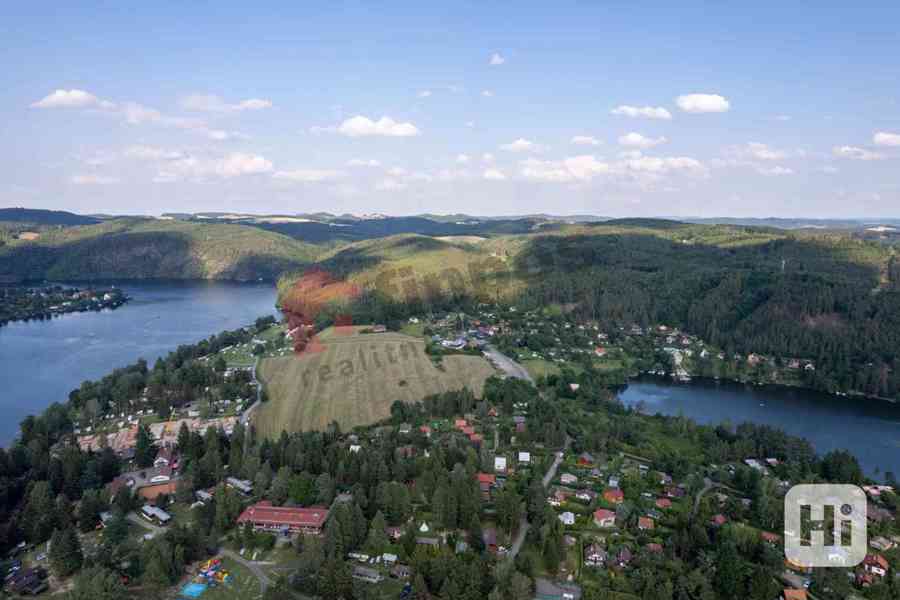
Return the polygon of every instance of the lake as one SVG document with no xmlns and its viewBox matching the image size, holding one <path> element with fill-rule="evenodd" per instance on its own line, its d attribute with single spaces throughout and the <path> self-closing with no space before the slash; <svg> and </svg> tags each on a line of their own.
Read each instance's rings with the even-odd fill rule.
<svg viewBox="0 0 900 600">
<path fill-rule="evenodd" d="M 69 392 L 87 379 L 99 379 L 116 368 L 131 364 L 143 357 L 152 365 L 155 360 L 182 344 L 193 343 L 221 331 L 251 324 L 257 317 L 275 314 L 276 289 L 271 283 L 189 282 L 112 282 L 94 283 L 96 287 L 116 285 L 133 298 L 116 310 L 66 314 L 48 321 L 15 322 L 0 328 L 0 404 L 4 417 L 0 425 L 0 445 L 7 446 L 18 432 L 18 424 L 27 415 L 40 413 L 50 403 L 67 401 Z"/>
<path fill-rule="evenodd" d="M 791 388 L 747 386 L 741 384 L 699 380 L 686 384 L 679 384 L 655 378 L 634 381 L 619 395 L 624 404 L 632 406 L 642 403 L 644 412 L 652 414 L 681 415 L 706 424 L 717 424 L 727 420 L 735 425 L 746 421 L 778 427 L 790 434 L 808 439 L 820 455 L 842 447 L 857 457 L 867 474 L 874 476 L 877 467 L 882 475 L 889 470 L 900 476 L 900 407 L 887 402 L 851 397 L 841 397 Z"/>
</svg>

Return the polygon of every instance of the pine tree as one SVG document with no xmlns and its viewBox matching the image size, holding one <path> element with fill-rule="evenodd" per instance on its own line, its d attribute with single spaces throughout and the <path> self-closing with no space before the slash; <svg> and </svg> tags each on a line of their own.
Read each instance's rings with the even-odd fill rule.
<svg viewBox="0 0 900 600">
<path fill-rule="evenodd" d="M 366 553 L 378 556 L 384 553 L 388 546 L 389 542 L 386 532 L 386 522 L 382 512 L 378 511 L 375 515 L 370 525 L 366 541 L 364 546 Z"/>
<path fill-rule="evenodd" d="M 79 538 L 74 528 L 69 528 L 62 530 L 56 530 L 51 539 L 51 546 L 49 556 L 51 566 L 55 574 L 59 577 L 67 577 L 80 569 L 83 562 L 83 554 Z"/>
<path fill-rule="evenodd" d="M 146 468 L 152 465 L 156 457 L 157 449 L 149 429 L 145 424 L 140 424 L 138 430 L 135 449 L 135 461 L 139 468 Z"/>
</svg>

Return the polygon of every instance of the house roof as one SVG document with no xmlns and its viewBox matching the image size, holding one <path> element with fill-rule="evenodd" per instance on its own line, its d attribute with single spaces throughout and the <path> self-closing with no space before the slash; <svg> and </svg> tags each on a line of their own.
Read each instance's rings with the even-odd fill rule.
<svg viewBox="0 0 900 600">
<path fill-rule="evenodd" d="M 263 501 L 244 510 L 238 519 L 238 523 L 250 522 L 279 527 L 284 526 L 321 528 L 327 519 L 329 511 L 326 507 L 302 508 L 278 506 L 272 506 L 270 502 Z"/>
<path fill-rule="evenodd" d="M 621 501 L 624 497 L 622 490 L 618 489 L 608 489 L 603 492 L 604 498 L 610 501 L 614 501 L 618 500 Z"/>
<path fill-rule="evenodd" d="M 867 554 L 864 560 L 865 564 L 879 567 L 885 570 L 889 569 L 889 564 L 886 559 L 882 556 L 878 554 Z"/>
<path fill-rule="evenodd" d="M 800 589 L 786 588 L 783 593 L 784 599 L 787 600 L 808 600 L 807 591 Z"/>
<path fill-rule="evenodd" d="M 496 483 L 496 477 L 494 474 L 478 473 L 476 477 L 479 483 L 483 483 L 492 484 Z"/>
<path fill-rule="evenodd" d="M 611 518 L 615 519 L 615 512 L 607 509 L 597 509 L 593 514 L 595 520 L 603 520 Z"/>
<path fill-rule="evenodd" d="M 642 529 L 653 529 L 655 524 L 652 518 L 646 517 L 639 517 L 638 522 L 638 527 Z"/>
</svg>

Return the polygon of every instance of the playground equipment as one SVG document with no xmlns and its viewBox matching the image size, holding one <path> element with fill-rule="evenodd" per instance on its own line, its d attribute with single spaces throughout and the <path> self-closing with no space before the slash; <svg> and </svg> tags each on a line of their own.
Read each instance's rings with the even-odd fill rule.
<svg viewBox="0 0 900 600">
<path fill-rule="evenodd" d="M 233 581 L 233 577 L 224 567 L 220 559 L 215 558 L 202 563 L 198 574 L 191 582 L 181 590 L 181 596 L 192 600 L 200 597 L 208 588 L 223 584 L 229 584 Z"/>
</svg>

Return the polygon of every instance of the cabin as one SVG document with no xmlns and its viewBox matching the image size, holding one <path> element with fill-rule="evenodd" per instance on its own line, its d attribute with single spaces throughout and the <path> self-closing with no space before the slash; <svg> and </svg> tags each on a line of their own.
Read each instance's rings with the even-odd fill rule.
<svg viewBox="0 0 900 600">
<path fill-rule="evenodd" d="M 376 584 L 381 582 L 385 578 L 377 570 L 370 568 L 357 565 L 353 567 L 352 578 L 363 582 Z"/>
<path fill-rule="evenodd" d="M 655 526 L 655 522 L 652 518 L 643 516 L 638 518 L 638 529 L 644 531 L 653 530 Z"/>
<path fill-rule="evenodd" d="M 226 486 L 237 491 L 244 496 L 252 495 L 253 489 L 252 483 L 248 480 L 244 480 L 233 477 L 227 477 L 225 480 Z"/>
<path fill-rule="evenodd" d="M 598 544 L 592 544 L 584 548 L 584 562 L 586 566 L 596 567 L 600 567 L 604 566 L 608 558 L 608 554 L 604 548 Z"/>
</svg>

